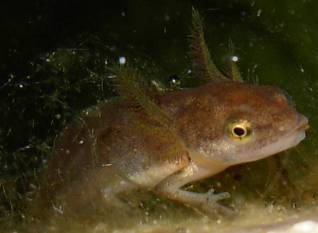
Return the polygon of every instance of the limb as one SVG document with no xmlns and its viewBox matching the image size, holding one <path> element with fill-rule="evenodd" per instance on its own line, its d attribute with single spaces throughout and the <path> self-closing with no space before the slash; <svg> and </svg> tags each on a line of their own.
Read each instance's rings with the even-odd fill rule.
<svg viewBox="0 0 318 233">
<path fill-rule="evenodd" d="M 175 200 L 180 202 L 210 213 L 215 211 L 217 209 L 227 212 L 230 212 L 227 208 L 217 203 L 217 201 L 225 199 L 230 197 L 229 193 L 223 192 L 225 193 L 214 194 L 214 190 L 212 189 L 205 193 L 198 193 L 182 190 L 181 188 L 185 185 L 191 182 L 199 180 L 211 176 L 216 173 L 208 169 L 203 167 L 198 166 L 192 162 L 187 167 L 181 170 L 181 171 L 170 176 L 157 185 L 155 189 L 155 192 L 164 197 Z"/>
</svg>

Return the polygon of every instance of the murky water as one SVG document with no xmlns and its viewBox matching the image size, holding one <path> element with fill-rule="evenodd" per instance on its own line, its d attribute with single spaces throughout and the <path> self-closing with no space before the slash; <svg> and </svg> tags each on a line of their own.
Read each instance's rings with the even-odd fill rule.
<svg viewBox="0 0 318 233">
<path fill-rule="evenodd" d="M 3 6 L 7 13 L 3 15 L 3 31 L 8 32 L 1 45 L 0 116 L 0 221 L 3 230 L 22 232 L 182 232 L 234 232 L 245 227 L 261 224 L 271 225 L 290 219 L 305 219 L 309 216 L 316 215 L 318 178 L 317 141 L 318 55 L 317 2 L 308 0 L 298 1 L 249 0 L 209 1 L 172 1 L 154 2 L 137 0 L 110 3 L 57 1 L 49 3 L 42 1 L 19 3 L 18 7 L 13 3 Z M 138 194 L 134 212 L 117 213 L 109 212 L 99 213 L 85 220 L 82 216 L 65 216 L 58 212 L 46 222 L 36 222 L 24 211 L 35 195 L 40 178 L 39 173 L 46 165 L 59 132 L 81 111 L 113 96 L 112 77 L 106 68 L 115 63 L 135 63 L 146 77 L 150 77 L 155 83 L 171 88 L 197 86 L 197 81 L 192 75 L 192 68 L 188 52 L 188 40 L 192 6 L 196 7 L 204 17 L 207 42 L 215 62 L 226 73 L 228 68 L 226 64 L 230 56 L 236 56 L 243 77 L 246 81 L 278 86 L 287 91 L 300 111 L 309 118 L 311 127 L 305 140 L 296 148 L 269 159 L 231 168 L 220 174 L 190 187 L 199 191 L 204 191 L 212 187 L 219 192 L 228 191 L 232 197 L 224 202 L 235 209 L 235 216 L 216 216 L 210 219 L 190 209 L 169 201 L 160 199 L 150 194 Z"/>
</svg>

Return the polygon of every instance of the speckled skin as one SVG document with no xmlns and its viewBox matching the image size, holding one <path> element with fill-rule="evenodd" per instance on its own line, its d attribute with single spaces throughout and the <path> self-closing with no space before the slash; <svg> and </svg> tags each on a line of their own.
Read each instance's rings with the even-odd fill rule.
<svg viewBox="0 0 318 233">
<path fill-rule="evenodd" d="M 228 197 L 227 193 L 213 194 L 213 190 L 206 193 L 195 193 L 182 190 L 182 186 L 191 182 L 212 176 L 233 165 L 260 159 L 297 145 L 304 137 L 304 131 L 308 123 L 306 118 L 297 112 L 280 89 L 268 86 L 259 86 L 227 81 L 207 84 L 197 88 L 174 91 L 163 94 L 157 97 L 156 101 L 171 119 L 173 127 L 169 129 L 163 129 L 143 113 L 138 111 L 132 114 L 131 108 L 125 103 L 117 101 L 101 105 L 95 113 L 83 118 L 81 122 L 67 128 L 58 142 L 52 159 L 45 174 L 45 181 L 42 187 L 42 197 L 50 202 L 56 201 L 56 195 L 62 195 L 72 202 L 69 206 L 82 205 L 93 200 L 100 200 L 107 205 L 122 205 L 116 194 L 139 188 L 151 190 L 161 196 L 175 200 L 207 212 L 214 211 L 215 207 L 222 208 L 215 201 Z M 243 119 L 249 121 L 252 126 L 252 136 L 246 141 L 236 141 L 227 136 L 226 127 L 229 122 L 237 119 Z"/>
</svg>

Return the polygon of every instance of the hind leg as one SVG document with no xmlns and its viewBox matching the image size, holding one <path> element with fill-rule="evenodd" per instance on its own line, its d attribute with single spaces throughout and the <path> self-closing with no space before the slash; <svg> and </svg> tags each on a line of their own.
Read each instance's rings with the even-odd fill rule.
<svg viewBox="0 0 318 233">
<path fill-rule="evenodd" d="M 120 194 L 126 194 L 133 191 L 138 189 L 137 185 L 124 178 L 117 175 L 116 179 L 111 180 L 113 181 L 100 189 L 100 190 L 103 200 L 104 203 L 108 206 L 116 207 L 117 208 L 126 208 L 128 207 L 127 203 L 120 199 Z"/>
<path fill-rule="evenodd" d="M 126 179 L 117 174 L 111 167 L 104 167 L 99 169 L 94 169 L 88 172 L 80 181 L 74 182 L 70 185 L 60 197 L 60 202 L 65 208 L 75 212 L 81 211 L 81 209 L 93 210 L 100 210 L 114 208 L 128 208 L 129 206 L 123 201 L 119 198 L 119 194 L 131 192 L 139 187 L 130 182 Z"/>
</svg>

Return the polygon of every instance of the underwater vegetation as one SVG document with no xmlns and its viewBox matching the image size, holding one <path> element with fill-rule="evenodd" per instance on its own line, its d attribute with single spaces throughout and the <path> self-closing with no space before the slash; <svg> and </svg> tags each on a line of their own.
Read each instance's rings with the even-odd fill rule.
<svg viewBox="0 0 318 233">
<path fill-rule="evenodd" d="M 198 18 L 193 22 L 191 35 L 188 39 L 191 45 L 190 52 L 185 61 L 180 61 L 174 70 L 170 68 L 169 59 L 176 54 L 166 54 L 167 59 L 151 59 L 143 54 L 135 54 L 135 48 L 127 48 L 131 56 L 124 56 L 126 60 L 136 68 L 132 70 L 128 67 L 115 71 L 115 75 L 129 76 L 123 72 L 140 73 L 136 77 L 145 76 L 145 83 L 140 84 L 140 80 L 135 80 L 137 85 L 131 88 L 131 83 L 116 83 L 113 70 L 109 69 L 124 54 L 123 49 L 115 49 L 105 43 L 105 39 L 97 36 L 79 37 L 72 48 L 60 48 L 34 58 L 28 66 L 28 75 L 13 73 L 8 75 L 9 79 L 1 85 L 2 103 L 1 128 L 1 166 L 3 167 L 1 177 L 1 218 L 4 225 L 29 218 L 24 210 L 38 190 L 41 171 L 45 168 L 62 129 L 74 119 L 81 119 L 81 115 L 88 107 L 101 105 L 104 101 L 118 94 L 124 98 L 130 99 L 138 97 L 133 103 L 142 102 L 150 113 L 155 111 L 159 121 L 169 126 L 170 122 L 157 106 L 149 104 L 149 95 L 143 96 L 143 90 L 156 96 L 162 90 L 177 90 L 201 85 L 211 77 L 223 78 L 228 76 L 237 81 L 247 81 L 280 86 L 293 96 L 297 109 L 309 117 L 311 128 L 306 140 L 298 148 L 282 153 L 277 157 L 249 164 L 234 167 L 209 179 L 188 187 L 189 191 L 204 192 L 212 188 L 218 191 L 225 191 L 231 193 L 231 199 L 225 200 L 225 204 L 237 210 L 239 216 L 251 216 L 248 210 L 271 208 L 278 212 L 272 215 L 278 218 L 314 208 L 316 204 L 317 183 L 316 124 L 316 109 L 317 85 L 313 61 L 303 64 L 290 64 L 299 60 L 304 61 L 311 51 L 294 45 L 298 41 L 309 43 L 305 33 L 287 36 L 281 43 L 289 44 L 294 50 L 288 52 L 297 54 L 300 58 L 287 62 L 287 57 L 256 52 L 251 56 L 243 55 L 248 53 L 238 46 L 241 39 L 258 44 L 253 50 L 262 51 L 261 46 L 273 51 L 280 47 L 263 38 L 263 42 L 250 40 L 243 36 L 231 43 L 227 34 L 212 36 L 209 21 L 209 13 L 205 12 L 205 28 L 208 33 L 203 37 L 201 23 Z M 127 222 L 127 226 L 139 220 L 146 223 L 152 223 L 158 219 L 173 219 L 176 223 L 188 215 L 199 221 L 202 216 L 187 208 L 165 199 L 161 199 L 148 193 L 140 193 L 136 198 L 137 213 L 135 219 Z M 270 3 L 256 3 L 255 17 L 269 15 Z M 65 231 L 69 230 L 65 221 L 58 217 L 50 223 L 59 231 L 59 225 Z M 215 49 L 211 55 L 208 51 L 207 44 L 214 48 L 212 41 L 217 39 L 222 40 L 221 45 Z M 241 65 L 241 74 L 232 58 L 242 53 L 238 58 Z M 262 59 L 273 61 L 266 66 L 255 67 L 254 64 L 261 64 Z M 101 221 L 108 213 L 98 213 L 94 222 Z M 82 225 L 74 217 L 74 229 L 81 229 Z M 176 50 L 179 57 L 186 48 L 180 45 Z M 285 31 L 284 27 L 272 33 L 277 37 Z M 263 73 L 264 78 L 252 76 L 256 73 Z M 270 22 L 266 17 L 263 22 L 265 28 Z M 240 8 L 252 3 L 242 1 Z M 97 225 L 104 230 L 109 226 Z M 187 6 L 187 16 L 192 8 Z M 91 110 L 91 114 L 98 114 L 98 111 Z M 265 211 L 259 216 L 268 216 Z M 247 65 L 249 59 L 255 63 Z M 187 21 L 186 29 L 192 23 Z M 190 57 L 195 62 L 191 65 Z M 124 78 L 118 82 L 128 81 Z M 297 68 L 297 72 L 289 67 Z M 143 108 L 138 105 L 133 108 Z M 88 221 L 86 225 L 94 224 Z M 276 68 L 281 65 L 282 69 Z"/>
</svg>

